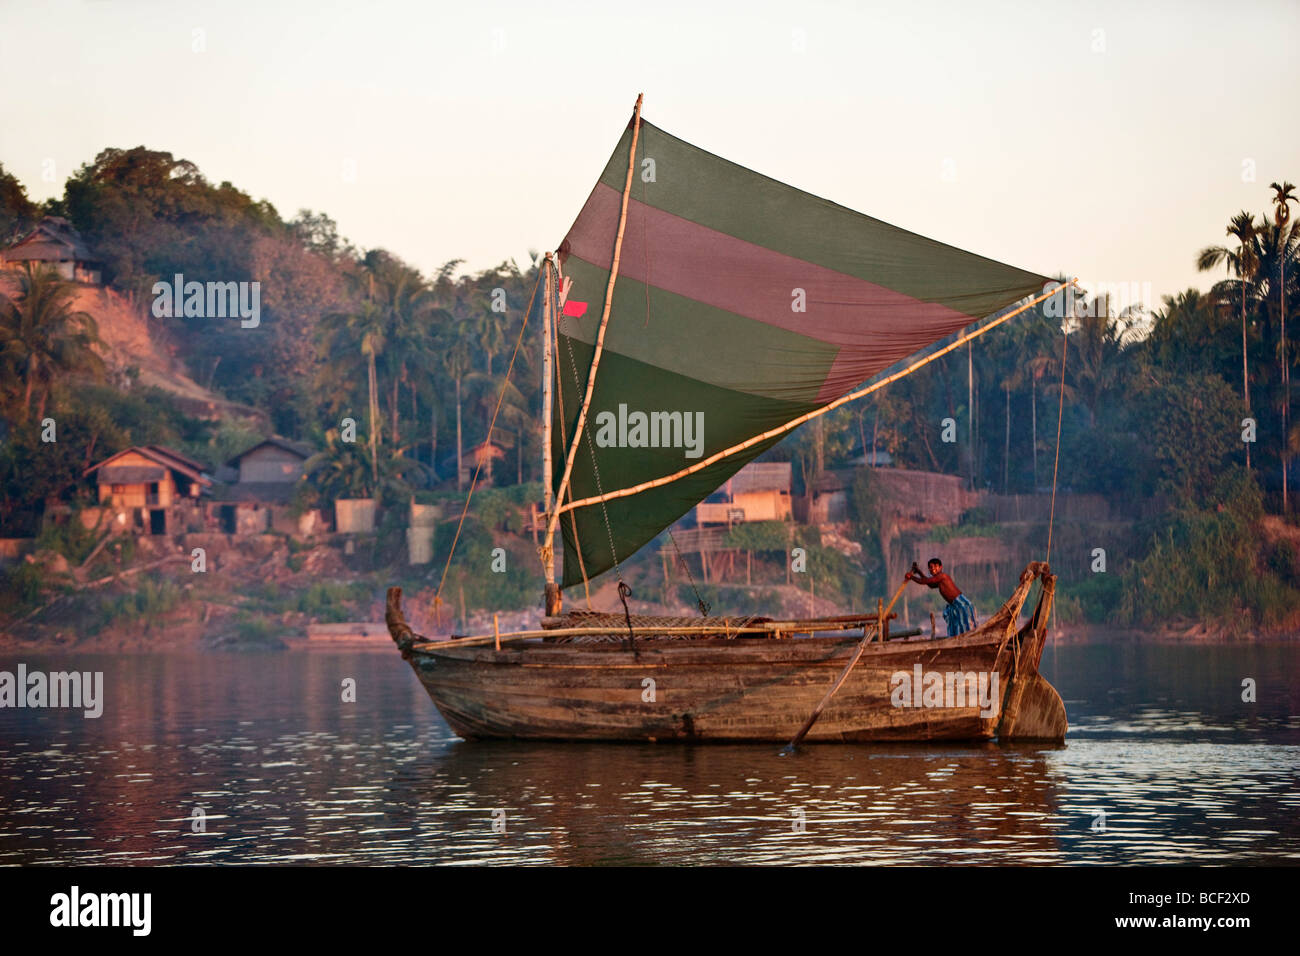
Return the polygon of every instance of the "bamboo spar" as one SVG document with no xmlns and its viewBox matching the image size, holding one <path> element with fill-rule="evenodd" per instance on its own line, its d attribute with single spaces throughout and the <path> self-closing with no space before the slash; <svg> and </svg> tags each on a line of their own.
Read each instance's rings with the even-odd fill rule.
<svg viewBox="0 0 1300 956">
<path fill-rule="evenodd" d="M 906 368 L 877 382 L 847 394 L 813 411 L 721 451 L 675 473 L 604 494 L 566 503 L 557 502 L 556 514 L 643 492 L 681 479 L 761 442 L 792 430 L 802 424 L 886 386 L 946 354 L 1078 282 L 1076 277 L 1052 290 L 962 336 L 947 346 L 913 363 Z"/>
<path fill-rule="evenodd" d="M 625 185 L 622 196 L 619 223 L 615 241 L 612 264 L 606 291 L 601 320 L 598 330 L 585 394 L 566 459 L 564 471 L 556 493 L 556 507 L 549 517 L 546 533 L 546 541 L 552 540 L 560 513 L 565 510 L 562 506 L 586 420 L 588 409 L 593 395 L 597 372 L 603 349 L 605 335 L 612 306 L 614 287 L 618 273 L 641 122 L 642 94 L 639 94 L 635 105 L 632 134 Z"/>
<path fill-rule="evenodd" d="M 552 366 L 551 317 L 553 298 L 553 254 L 547 251 L 544 262 L 544 267 L 543 350 L 542 397 L 543 447 L 543 511 L 548 529 L 553 508 L 551 480 L 552 468 L 552 382 L 555 371 Z M 543 567 L 546 610 L 551 613 L 557 591 L 555 584 L 553 538 L 547 537 L 542 542 L 539 552 Z"/>
</svg>

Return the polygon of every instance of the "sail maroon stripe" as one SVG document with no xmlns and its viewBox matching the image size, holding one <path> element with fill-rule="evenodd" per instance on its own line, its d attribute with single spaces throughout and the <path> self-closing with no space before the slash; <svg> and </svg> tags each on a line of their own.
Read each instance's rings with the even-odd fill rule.
<svg viewBox="0 0 1300 956">
<path fill-rule="evenodd" d="M 878 358 L 893 356 L 881 368 L 916 351 L 918 342 L 933 341 L 972 323 L 973 317 L 941 305 L 923 302 L 881 286 L 734 237 L 630 199 L 619 274 L 669 292 L 831 344 L 869 351 Z M 609 270 L 612 263 L 612 235 L 618 219 L 621 194 L 599 183 L 568 234 L 565 251 L 599 268 Z M 807 312 L 795 312 L 792 308 L 794 289 L 805 289 Z"/>
</svg>

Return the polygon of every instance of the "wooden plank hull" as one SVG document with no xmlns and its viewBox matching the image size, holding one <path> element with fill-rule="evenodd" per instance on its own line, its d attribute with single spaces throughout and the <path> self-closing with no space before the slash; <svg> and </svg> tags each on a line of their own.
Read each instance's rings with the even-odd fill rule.
<svg viewBox="0 0 1300 956">
<path fill-rule="evenodd" d="M 857 647 L 859 637 L 813 637 L 780 639 L 752 638 L 637 641 L 634 649 L 623 643 L 563 644 L 540 642 L 439 648 L 436 643 L 407 644 L 405 656 L 448 724 L 461 737 L 547 740 L 788 742 L 800 728 Z M 824 742 L 978 740 L 1016 736 L 1060 740 L 1066 728 L 1059 696 L 1036 671 L 1046 620 L 1041 598 L 1051 596 L 1046 582 L 1032 623 L 1017 630 L 1018 615 L 1033 574 L 998 614 L 972 633 L 939 640 L 903 640 L 870 644 L 806 739 Z M 394 627 L 391 593 L 389 626 L 401 646 L 401 627 Z"/>
</svg>

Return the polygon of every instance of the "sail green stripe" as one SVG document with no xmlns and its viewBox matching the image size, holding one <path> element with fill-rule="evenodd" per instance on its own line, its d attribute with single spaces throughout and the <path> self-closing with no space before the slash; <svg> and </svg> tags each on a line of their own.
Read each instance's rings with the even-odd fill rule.
<svg viewBox="0 0 1300 956">
<path fill-rule="evenodd" d="M 764 323 L 650 286 L 647 323 L 646 284 L 621 275 L 615 285 L 614 303 L 605 338 L 606 350 L 728 390 L 797 402 L 814 402 L 840 350 L 836 345 Z M 566 264 L 566 274 L 574 280 L 574 290 L 594 290 L 603 295 L 609 272 L 572 256 Z M 564 318 L 562 331 L 590 345 L 594 343 L 604 302 L 590 302 L 583 318 Z"/>
<path fill-rule="evenodd" d="M 575 459 L 571 482 L 573 501 L 637 484 L 649 478 L 670 474 L 700 459 L 809 411 L 816 405 L 760 397 L 723 388 L 604 349 L 586 427 L 591 443 L 584 437 Z M 619 561 L 626 561 L 642 546 L 718 488 L 734 472 L 779 440 L 779 436 L 653 491 L 578 509 L 575 516 L 589 579 L 612 567 L 610 530 Z M 630 411 L 660 411 L 703 412 L 704 440 L 700 457 L 687 458 L 685 448 L 597 447 L 600 412 L 617 412 L 620 402 Z M 565 435 L 572 436 L 593 352 L 591 344 L 560 334 L 558 377 L 562 390 Z M 582 581 L 568 514 L 559 521 L 565 537 L 563 588 Z M 560 402 L 554 404 L 553 455 L 562 464 L 566 450 L 561 441 Z M 591 448 L 599 454 L 599 483 L 592 465 Z M 556 491 L 561 468 L 557 468 L 552 489 Z M 580 371 L 575 385 L 574 366 Z"/>
<path fill-rule="evenodd" d="M 880 285 L 922 301 L 939 304 L 979 319 L 1015 300 L 1041 288 L 1048 279 L 919 235 L 865 215 L 767 177 L 689 144 L 642 120 L 632 197 L 653 207 L 746 241 Z M 631 129 L 625 131 L 600 180 L 621 193 L 625 183 Z M 644 159 L 654 159 L 654 182 L 643 182 Z"/>
</svg>

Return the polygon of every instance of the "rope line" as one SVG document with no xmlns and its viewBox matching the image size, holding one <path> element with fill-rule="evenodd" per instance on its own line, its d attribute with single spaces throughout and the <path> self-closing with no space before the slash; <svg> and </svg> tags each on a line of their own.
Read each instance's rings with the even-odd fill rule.
<svg viewBox="0 0 1300 956">
<path fill-rule="evenodd" d="M 1068 330 L 1063 334 L 1063 344 L 1061 368 L 1061 376 L 1058 405 L 1058 417 L 1055 456 L 1053 474 L 1051 508 L 1049 518 L 1049 529 L 1045 562 L 1050 563 L 1050 559 L 1054 521 L 1054 516 L 1057 493 L 1057 481 L 1059 464 L 1060 441 L 1062 420 L 1066 361 L 1068 348 Z"/>
<path fill-rule="evenodd" d="M 602 355 L 611 311 L 616 280 L 618 275 L 641 124 L 642 97 L 638 95 L 632 125 L 632 137 L 630 145 L 626 178 L 621 200 L 621 210 L 614 242 L 612 262 L 607 285 L 601 319 L 597 330 L 593 355 L 585 392 L 575 427 L 575 439 L 568 451 L 557 497 L 562 498 L 570 481 L 578 447 L 578 438 L 587 431 L 585 427 L 589 407 L 594 394 L 597 373 Z M 548 533 L 553 533 L 560 514 L 557 504 L 557 511 L 551 516 L 548 526 Z"/>
<path fill-rule="evenodd" d="M 511 374 L 520 350 L 531 310 L 536 299 L 542 276 L 540 269 L 521 326 L 521 327 L 488 428 L 485 443 L 490 447 L 494 428 L 510 379 Z M 471 499 L 483 466 L 483 455 L 480 454 L 450 549 L 433 601 L 435 610 L 441 603 L 441 595 L 470 504 Z"/>
<path fill-rule="evenodd" d="M 559 371 L 562 366 L 559 350 L 559 288 L 557 284 L 551 312 L 554 329 L 552 348 L 555 354 L 554 359 L 557 372 L 555 386 L 560 416 L 561 446 L 567 447 L 566 415 L 564 410 L 562 376 Z M 591 611 L 591 598 L 589 580 L 580 548 L 577 551 L 578 562 L 583 581 L 586 606 Z M 569 513 L 572 534 L 576 543 L 578 537 L 575 513 Z M 576 385 L 577 381 L 576 365 L 572 369 Z M 572 488 L 567 493 L 572 501 Z M 569 351 L 572 365 L 572 351 L 570 346 Z M 550 481 L 552 476 L 547 475 L 545 480 Z M 556 508 L 563 502 L 556 501 Z M 563 276 L 561 271 L 559 280 L 563 281 Z"/>
<path fill-rule="evenodd" d="M 606 507 L 602 483 L 589 429 L 584 429 L 582 434 L 585 438 L 591 460 L 593 474 L 597 488 L 597 494 L 600 499 L 601 508 L 617 579 L 622 584 L 621 568 L 612 534 L 612 528 Z M 581 385 L 577 378 L 576 360 L 573 354 L 571 339 L 566 336 L 566 346 L 569 352 L 571 366 L 574 376 L 576 389 L 581 390 Z M 578 549 L 580 554 L 580 545 L 577 534 L 576 519 L 573 519 L 572 525 L 575 541 L 579 545 Z M 569 498 L 572 502 L 572 486 L 568 485 Z M 561 502 L 557 501 L 556 508 L 560 508 Z M 573 510 L 569 510 L 570 516 L 573 517 Z M 585 566 L 583 572 L 585 581 Z"/>
<path fill-rule="evenodd" d="M 949 353 L 963 344 L 988 332 L 1006 321 L 1071 286 L 1077 284 L 1077 278 L 1066 283 L 990 320 L 983 325 L 964 334 L 947 345 L 914 361 L 904 368 L 870 384 L 842 396 L 805 414 L 716 453 L 672 474 L 648 480 L 634 486 L 610 492 L 608 496 L 600 496 L 609 500 L 634 495 L 675 481 L 706 468 L 721 460 L 769 439 L 787 433 L 802 424 L 876 391 Z M 567 511 L 596 504 L 599 499 L 590 497 L 565 504 L 561 510 Z"/>
<path fill-rule="evenodd" d="M 697 605 L 703 617 L 707 618 L 711 606 L 703 600 L 689 567 L 676 542 L 670 526 L 667 530 L 672 544 L 679 561 L 686 572 L 688 580 L 697 600 Z M 701 551 L 701 558 L 703 562 L 703 552 Z"/>
</svg>

